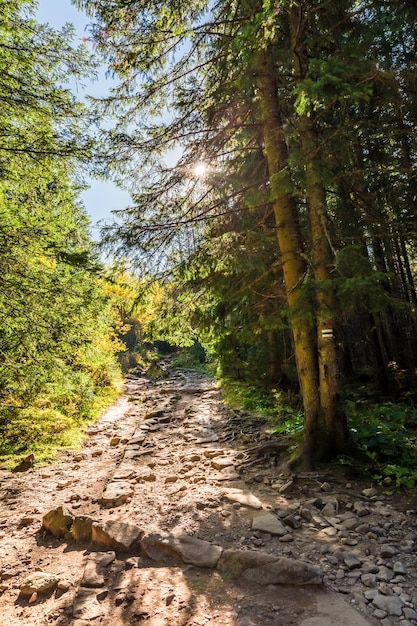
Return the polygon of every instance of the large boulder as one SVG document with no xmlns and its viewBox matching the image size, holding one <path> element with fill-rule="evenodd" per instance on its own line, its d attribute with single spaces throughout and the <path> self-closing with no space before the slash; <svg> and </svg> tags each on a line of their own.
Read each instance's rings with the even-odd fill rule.
<svg viewBox="0 0 417 626">
<path fill-rule="evenodd" d="M 119 552 L 130 552 L 139 551 L 140 541 L 145 533 L 137 526 L 123 522 L 115 521 L 110 520 L 104 523 L 96 522 L 92 524 L 92 541 L 97 544 Z"/>
<path fill-rule="evenodd" d="M 295 559 L 291 559 L 284 557 L 279 557 L 261 552 L 237 550 L 230 549 L 224 551 L 218 565 L 218 569 L 227 576 L 233 577 L 239 576 L 252 582 L 264 585 L 273 584 L 304 585 L 318 585 L 322 583 L 323 579 L 323 573 L 320 568 L 310 563 Z"/>
<path fill-rule="evenodd" d="M 152 559 L 158 561 L 163 561 L 168 556 L 170 556 L 197 567 L 210 568 L 215 568 L 222 553 L 222 548 L 207 541 L 183 534 L 172 534 L 165 536 L 156 534 L 145 536 L 142 541 L 142 547 L 147 556 Z"/>
</svg>

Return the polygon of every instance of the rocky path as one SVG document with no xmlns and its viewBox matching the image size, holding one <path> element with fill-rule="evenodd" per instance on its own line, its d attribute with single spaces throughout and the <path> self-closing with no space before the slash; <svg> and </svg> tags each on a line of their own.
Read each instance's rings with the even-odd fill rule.
<svg viewBox="0 0 417 626">
<path fill-rule="evenodd" d="M 306 474 L 293 477 L 280 475 L 271 461 L 281 442 L 258 441 L 259 429 L 243 417 L 226 411 L 212 381 L 200 375 L 174 370 L 158 383 L 144 377 L 128 378 L 124 396 L 90 430 L 82 452 L 62 454 L 54 464 L 22 473 L 0 472 L 0 625 L 118 626 L 136 624 L 155 626 L 268 626 L 277 625 L 324 626 L 417 625 L 416 510 L 403 498 L 390 498 L 372 487 L 330 475 Z"/>
</svg>

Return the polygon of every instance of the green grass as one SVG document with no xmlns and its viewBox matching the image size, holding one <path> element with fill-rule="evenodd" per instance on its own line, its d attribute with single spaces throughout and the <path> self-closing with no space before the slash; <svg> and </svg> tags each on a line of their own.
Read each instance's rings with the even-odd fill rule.
<svg viewBox="0 0 417 626">
<path fill-rule="evenodd" d="M 232 408 L 245 411 L 254 415 L 254 417 L 260 417 L 267 421 L 268 425 L 268 431 L 272 434 L 278 433 L 295 434 L 302 432 L 303 418 L 302 413 L 295 407 L 293 407 L 289 404 L 287 396 L 282 392 L 276 389 L 269 390 L 261 389 L 239 381 L 233 381 L 229 379 L 222 379 L 221 382 L 225 403 Z"/>
</svg>

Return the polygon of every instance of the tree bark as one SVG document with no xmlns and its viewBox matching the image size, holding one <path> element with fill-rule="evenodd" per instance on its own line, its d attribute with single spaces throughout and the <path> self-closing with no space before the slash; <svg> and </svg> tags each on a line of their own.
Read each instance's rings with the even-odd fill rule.
<svg viewBox="0 0 417 626">
<path fill-rule="evenodd" d="M 289 170 L 288 157 L 288 149 L 284 133 L 276 76 L 272 52 L 267 49 L 259 53 L 257 78 L 259 102 L 263 128 L 264 143 L 277 233 L 278 244 L 281 258 L 294 347 L 297 369 L 304 409 L 304 430 L 305 444 L 303 448 L 303 463 L 305 467 L 312 467 L 315 454 L 314 443 L 318 437 L 319 407 L 319 379 L 317 359 L 317 346 L 313 304 L 303 288 L 308 279 L 308 267 L 304 254 L 303 243 Z"/>
<path fill-rule="evenodd" d="M 316 311 L 317 352 L 319 379 L 320 412 L 323 422 L 320 435 L 320 442 L 315 442 L 316 447 L 320 445 L 320 457 L 331 458 L 340 453 L 351 453 L 354 446 L 349 431 L 340 391 L 340 376 L 335 335 L 336 327 L 335 314 L 337 307 L 332 280 L 332 270 L 334 270 L 334 260 L 327 229 L 327 203 L 326 192 L 321 173 L 320 145 L 315 122 L 315 114 L 311 107 L 300 114 L 298 119 L 301 150 L 305 180 L 305 195 L 309 214 L 311 246 L 311 262 L 313 270 Z M 306 78 L 308 59 L 304 43 L 304 18 L 298 7 L 293 7 L 290 12 L 290 29 L 296 81 L 302 81 Z"/>
</svg>

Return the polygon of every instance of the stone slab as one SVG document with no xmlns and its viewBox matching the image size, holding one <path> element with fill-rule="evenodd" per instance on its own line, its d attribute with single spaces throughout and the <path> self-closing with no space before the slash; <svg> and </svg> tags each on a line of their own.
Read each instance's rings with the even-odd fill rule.
<svg viewBox="0 0 417 626">
<path fill-rule="evenodd" d="M 165 536 L 155 534 L 144 537 L 141 543 L 142 547 L 147 555 L 155 561 L 163 560 L 165 556 L 169 555 L 180 559 L 185 563 L 193 565 L 197 567 L 210 568 L 215 568 L 223 551 L 221 547 L 195 537 L 183 534 L 172 534 Z"/>
<path fill-rule="evenodd" d="M 92 541 L 97 544 L 117 551 L 126 552 L 130 552 L 139 549 L 140 541 L 144 534 L 140 528 L 134 525 L 114 520 L 116 521 L 108 521 L 104 523 L 93 523 L 92 528 Z"/>
<path fill-rule="evenodd" d="M 310 617 L 300 622 L 300 626 L 335 626 L 337 623 L 337 626 L 371 626 L 369 622 L 344 600 L 338 595 L 326 592 L 320 591 L 315 595 L 318 616 Z"/>
<path fill-rule="evenodd" d="M 263 512 L 254 517 L 252 521 L 252 529 L 278 536 L 283 536 L 288 533 L 288 531 L 283 524 L 274 514 L 267 512 Z"/>
<path fill-rule="evenodd" d="M 233 488 L 228 488 L 223 490 L 223 497 L 228 500 L 232 502 L 236 502 L 244 506 L 256 509 L 261 509 L 263 506 L 262 502 L 255 496 L 251 492 Z"/>
</svg>

